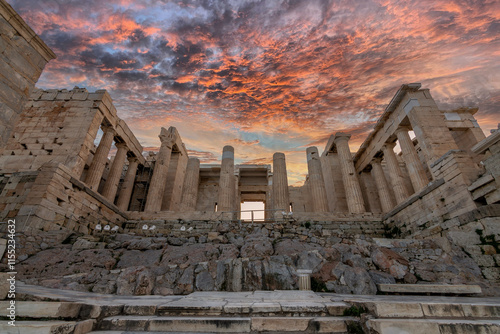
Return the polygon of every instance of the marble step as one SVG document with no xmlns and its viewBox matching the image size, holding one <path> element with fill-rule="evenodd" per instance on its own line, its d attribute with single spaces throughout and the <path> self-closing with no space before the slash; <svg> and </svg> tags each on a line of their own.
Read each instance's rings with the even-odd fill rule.
<svg viewBox="0 0 500 334">
<path fill-rule="evenodd" d="M 439 334 L 469 334 L 473 333 L 496 334 L 500 333 L 500 319 L 496 320 L 484 320 L 462 319 L 391 319 L 370 319 L 365 323 L 371 332 L 381 334 L 394 334 L 401 333 L 424 334 L 436 333 Z"/>
<path fill-rule="evenodd" d="M 148 332 L 162 332 L 169 333 L 173 332 L 214 333 L 289 332 L 330 333 L 347 333 L 347 322 L 352 322 L 357 320 L 355 318 L 341 317 L 194 317 L 136 316 L 116 316 L 103 319 L 100 324 L 99 330 L 111 331 Z"/>
<path fill-rule="evenodd" d="M 15 312 L 16 317 L 37 319 L 41 318 L 48 319 L 46 318 L 59 319 L 74 319 L 78 318 L 81 307 L 81 304 L 69 302 L 57 302 L 23 301 L 16 301 L 14 305 L 10 305 L 10 301 L 0 301 L 0 317 L 7 317 L 11 311 Z"/>
<path fill-rule="evenodd" d="M 90 332 L 93 328 L 95 321 L 93 320 L 87 320 L 78 322 L 74 321 L 58 321 L 54 320 L 48 321 L 21 321 L 15 320 L 15 326 L 10 325 L 8 321 L 0 321 L 0 333 L 5 334 L 84 334 Z"/>
</svg>

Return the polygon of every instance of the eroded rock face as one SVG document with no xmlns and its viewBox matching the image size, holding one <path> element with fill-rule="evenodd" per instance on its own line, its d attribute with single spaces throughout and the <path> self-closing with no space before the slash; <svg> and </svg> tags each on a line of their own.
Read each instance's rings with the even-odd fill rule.
<svg viewBox="0 0 500 334">
<path fill-rule="evenodd" d="M 478 266 L 461 247 L 430 240 L 397 240 L 348 237 L 344 238 L 331 237 L 320 243 L 313 242 L 312 237 L 306 241 L 293 237 L 284 238 L 278 233 L 257 227 L 247 233 L 230 231 L 223 226 L 210 237 L 217 242 L 210 242 L 206 234 L 196 237 L 145 237 L 129 235 L 116 235 L 97 241 L 91 238 L 73 238 L 65 244 L 52 244 L 44 250 L 38 245 L 43 239 L 31 238 L 24 247 L 39 250 L 16 266 L 19 279 L 31 284 L 37 284 L 49 287 L 125 295 L 155 295 L 186 294 L 196 291 L 237 291 L 298 289 L 297 269 L 312 269 L 313 288 L 319 291 L 328 291 L 347 294 L 375 294 L 377 283 L 423 283 L 427 282 L 458 283 L 477 283 L 487 285 Z"/>
</svg>

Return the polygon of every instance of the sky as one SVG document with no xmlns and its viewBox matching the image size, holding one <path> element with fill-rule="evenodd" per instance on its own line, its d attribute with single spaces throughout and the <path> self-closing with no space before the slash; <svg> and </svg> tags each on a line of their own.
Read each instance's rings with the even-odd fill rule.
<svg viewBox="0 0 500 334">
<path fill-rule="evenodd" d="M 223 145 L 233 145 L 236 163 L 271 164 L 274 151 L 286 153 L 289 185 L 300 185 L 307 173 L 305 148 L 315 146 L 322 152 L 330 135 L 340 131 L 352 133 L 351 150 L 355 152 L 369 133 L 391 99 L 402 84 L 416 82 L 429 89 L 442 110 L 466 106 L 480 108 L 476 116 L 485 133 L 497 128 L 500 118 L 500 1 L 445 0 L 358 0 L 354 1 L 280 0 L 255 1 L 235 0 L 168 1 L 154 0 L 133 1 L 129 0 L 7 0 L 22 17 L 57 55 L 46 67 L 36 86 L 45 89 L 72 89 L 75 85 L 93 91 L 104 88 L 111 94 L 120 118 L 124 119 L 146 150 L 158 149 L 160 127 L 176 126 L 191 156 L 199 157 L 202 163 L 216 163 L 220 161 Z"/>
</svg>

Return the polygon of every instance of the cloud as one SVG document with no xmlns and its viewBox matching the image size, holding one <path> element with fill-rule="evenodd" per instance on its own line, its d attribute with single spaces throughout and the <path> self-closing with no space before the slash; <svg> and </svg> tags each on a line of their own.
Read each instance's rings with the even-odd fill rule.
<svg viewBox="0 0 500 334">
<path fill-rule="evenodd" d="M 441 107 L 480 106 L 476 117 L 487 133 L 497 125 L 500 107 L 500 38 L 497 32 L 500 25 L 500 9 L 496 0 L 439 0 L 430 2 L 411 0 L 396 1 L 382 0 L 347 1 L 337 0 L 284 0 L 268 1 L 232 0 L 210 1 L 114 0 L 106 1 L 8 0 L 27 22 L 57 54 L 58 58 L 48 64 L 37 86 L 44 88 L 71 88 L 76 85 L 92 90 L 108 89 L 121 116 L 125 119 L 143 145 L 152 147 L 159 146 L 158 135 L 160 126 L 176 126 L 189 150 L 213 154 L 206 161 L 219 160 L 223 145 L 234 145 L 239 162 L 269 161 L 275 151 L 290 152 L 289 175 L 295 185 L 306 174 L 304 147 L 317 146 L 321 152 L 329 136 L 338 131 L 352 132 L 350 143 L 352 152 L 359 147 L 401 84 L 420 81 L 431 93 Z"/>
</svg>

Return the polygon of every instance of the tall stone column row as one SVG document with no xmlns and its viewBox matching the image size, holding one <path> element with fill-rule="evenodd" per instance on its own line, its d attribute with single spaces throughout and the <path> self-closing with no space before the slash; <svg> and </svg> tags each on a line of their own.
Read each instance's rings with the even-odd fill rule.
<svg viewBox="0 0 500 334">
<path fill-rule="evenodd" d="M 311 192 L 311 196 L 312 206 L 314 212 L 328 212 L 328 207 L 327 196 L 322 171 L 321 163 L 317 147 L 310 147 L 306 149 L 308 168 L 309 180 L 309 184 Z"/>
<path fill-rule="evenodd" d="M 235 211 L 234 208 L 235 190 L 234 167 L 234 148 L 231 146 L 225 146 L 223 149 L 220 177 L 219 185 L 218 204 L 218 211 L 225 212 Z"/>
<path fill-rule="evenodd" d="M 272 187 L 272 191 L 273 209 L 288 212 L 290 205 L 288 184 L 287 175 L 285 155 L 286 154 L 278 152 L 273 154 L 273 168 Z M 274 214 L 278 217 L 281 213 L 281 211 L 278 211 Z"/>
<path fill-rule="evenodd" d="M 151 212 L 160 211 L 166 184 L 166 179 L 173 147 L 175 140 L 172 133 L 168 132 L 165 128 L 161 128 L 161 132 L 159 136 L 161 143 L 160 149 L 158 153 L 149 187 L 145 209 L 146 212 Z"/>
<path fill-rule="evenodd" d="M 182 210 L 187 211 L 195 211 L 197 202 L 199 182 L 200 178 L 200 162 L 198 158 L 189 158 L 187 165 L 183 188 L 182 201 L 181 199 Z"/>
<path fill-rule="evenodd" d="M 110 126 L 100 126 L 103 132 L 103 136 L 96 150 L 85 179 L 85 182 L 89 188 L 97 192 L 105 167 L 112 144 L 116 135 L 116 131 Z M 101 194 L 110 202 L 114 202 L 126 157 L 129 150 L 125 143 L 116 143 L 117 151 L 115 156 Z M 130 157 L 128 170 L 116 205 L 122 210 L 127 210 L 133 189 L 136 172 L 138 165 L 138 159 L 135 157 Z"/>
<path fill-rule="evenodd" d="M 334 142 L 337 148 L 338 156 L 339 154 L 342 177 L 346 194 L 347 205 L 350 213 L 361 213 L 365 212 L 365 208 L 360 185 L 356 173 L 350 149 L 348 143 L 351 136 L 350 134 L 341 133 L 337 133 L 334 138 Z"/>
<path fill-rule="evenodd" d="M 389 183 L 381 166 L 381 157 L 374 158 L 371 163 L 372 167 L 372 175 L 377 185 L 380 202 L 383 212 L 387 212 L 393 209 L 395 205 L 399 204 L 406 200 L 410 195 L 405 185 L 405 181 L 398 161 L 393 149 L 395 145 L 394 143 L 386 143 L 382 148 L 383 157 L 386 163 L 389 179 Z M 420 160 L 410 137 L 408 133 L 409 129 L 405 127 L 399 127 L 395 132 L 400 145 L 403 159 L 405 162 L 411 182 L 415 191 L 417 192 L 423 189 L 429 182 L 424 166 Z M 394 202 L 390 193 L 390 188 L 392 188 L 396 202 Z"/>
</svg>

